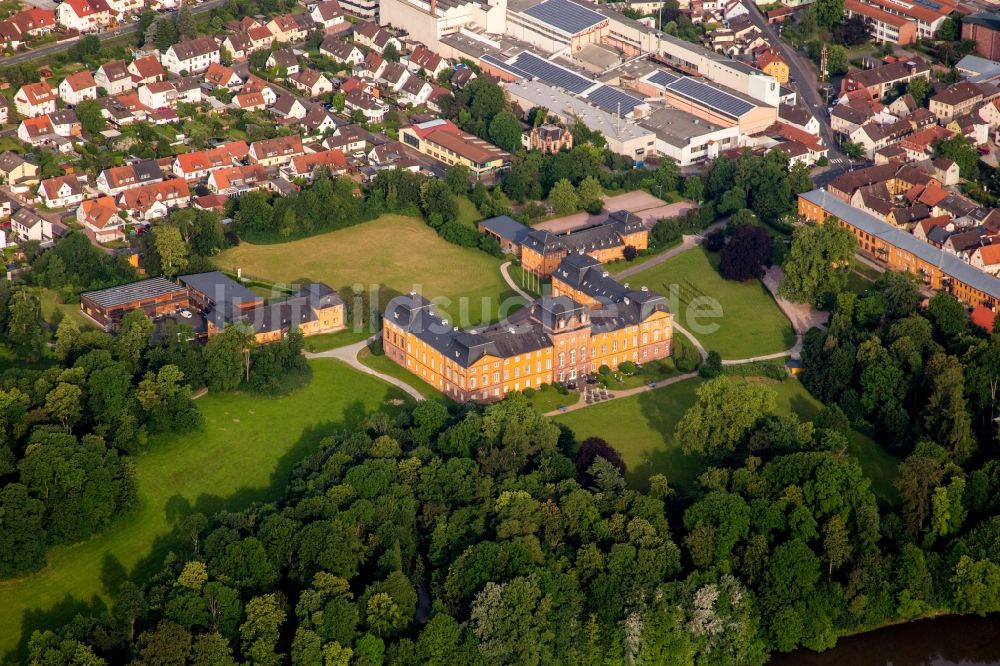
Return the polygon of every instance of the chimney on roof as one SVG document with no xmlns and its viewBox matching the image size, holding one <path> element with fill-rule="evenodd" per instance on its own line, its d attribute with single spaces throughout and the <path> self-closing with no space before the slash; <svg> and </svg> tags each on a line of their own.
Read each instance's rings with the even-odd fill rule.
<svg viewBox="0 0 1000 666">
<path fill-rule="evenodd" d="M 435 16 L 436 18 L 436 0 L 430 0 L 430 12 L 431 16 Z"/>
</svg>

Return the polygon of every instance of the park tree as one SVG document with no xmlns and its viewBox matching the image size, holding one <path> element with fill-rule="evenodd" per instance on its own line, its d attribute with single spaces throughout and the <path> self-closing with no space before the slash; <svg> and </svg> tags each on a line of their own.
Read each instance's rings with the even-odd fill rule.
<svg viewBox="0 0 1000 666">
<path fill-rule="evenodd" d="M 763 417 L 772 413 L 776 406 L 776 394 L 769 386 L 737 381 L 723 376 L 705 383 L 697 389 L 697 403 L 687 410 L 677 425 L 675 434 L 686 453 L 699 453 L 722 457 L 732 453 L 755 424 Z"/>
<path fill-rule="evenodd" d="M 399 51 L 394 42 L 389 42 L 383 50 L 382 55 L 385 60 L 392 62 L 399 62 L 400 56 Z"/>
<path fill-rule="evenodd" d="M 82 389 L 77 385 L 64 382 L 59 382 L 45 397 L 45 409 L 49 416 L 59 422 L 66 432 L 70 432 L 71 428 L 80 418 L 82 411 Z"/>
<path fill-rule="evenodd" d="M 603 206 L 603 189 L 599 181 L 593 176 L 588 176 L 580 182 L 577 190 L 579 205 L 589 212 L 595 214 L 599 212 Z"/>
<path fill-rule="evenodd" d="M 960 462 L 964 461 L 971 455 L 974 440 L 971 429 L 971 418 L 967 409 L 965 385 L 962 364 L 956 357 L 937 352 L 927 362 L 924 375 L 926 386 L 927 402 L 923 412 L 925 428 L 934 441 L 950 450 L 954 459 Z"/>
<path fill-rule="evenodd" d="M 205 381 L 211 391 L 228 391 L 236 389 L 242 381 L 248 381 L 250 372 L 249 352 L 253 344 L 253 330 L 237 324 L 225 326 L 222 332 L 210 338 L 205 348 Z"/>
<path fill-rule="evenodd" d="M 189 249 L 176 225 L 165 224 L 156 226 L 152 231 L 155 249 L 159 257 L 161 269 L 164 276 L 172 279 L 187 267 L 189 262 Z"/>
<path fill-rule="evenodd" d="M 771 237 L 763 227 L 754 225 L 744 225 L 738 229 L 721 251 L 720 256 L 719 271 L 723 278 L 729 280 L 742 281 L 763 277 L 765 267 L 770 263 L 773 250 Z"/>
<path fill-rule="evenodd" d="M 190 5 L 182 4 L 176 15 L 176 26 L 179 39 L 194 39 L 197 35 L 197 27 L 195 18 Z"/>
<path fill-rule="evenodd" d="M 456 163 L 447 167 L 445 181 L 452 192 L 457 195 L 465 194 L 469 189 L 471 173 L 468 167 L 462 164 Z"/>
<path fill-rule="evenodd" d="M 832 27 L 843 19 L 845 13 L 844 4 L 844 0 L 817 0 L 813 7 L 814 14 L 817 22 L 820 26 L 828 28 Z"/>
<path fill-rule="evenodd" d="M 857 246 L 857 241 L 851 232 L 832 221 L 823 224 L 803 225 L 795 229 L 789 255 L 784 265 L 785 279 L 779 287 L 779 295 L 794 301 L 821 304 L 828 295 L 842 290 Z"/>
<path fill-rule="evenodd" d="M 454 221 L 457 217 L 457 203 L 447 183 L 441 180 L 430 179 L 421 184 L 420 191 L 421 207 L 428 222 L 431 226 L 438 226 Z M 439 224 L 435 225 L 435 220 L 440 220 Z"/>
<path fill-rule="evenodd" d="M 107 127 L 107 123 L 102 114 L 102 108 L 96 100 L 86 100 L 81 102 L 75 107 L 75 111 L 80 122 L 82 130 L 88 134 L 92 135 L 96 135 L 103 131 Z"/>
<path fill-rule="evenodd" d="M 240 628 L 240 635 L 242 640 L 243 652 L 253 663 L 265 666 L 275 666 L 282 661 L 275 649 L 280 635 L 281 627 L 287 619 L 283 601 L 278 594 L 272 593 L 252 598 L 246 605 L 245 620 Z"/>
<path fill-rule="evenodd" d="M 705 195 L 704 183 L 701 177 L 694 175 L 684 178 L 683 189 L 683 197 L 697 203 L 701 202 Z"/>
<path fill-rule="evenodd" d="M 67 316 L 61 319 L 57 328 L 55 338 L 56 343 L 55 346 L 57 356 L 62 360 L 68 359 L 80 337 L 80 328 L 73 317 Z"/>
<path fill-rule="evenodd" d="M 568 180 L 562 179 L 554 185 L 549 195 L 549 200 L 554 212 L 559 215 L 565 215 L 576 211 L 579 207 L 579 197 L 576 191 Z"/>
<path fill-rule="evenodd" d="M 918 451 L 907 457 L 899 466 L 899 472 L 895 485 L 899 492 L 903 503 L 903 514 L 907 527 L 912 535 L 916 535 L 922 530 L 931 513 L 931 500 L 934 490 L 943 480 L 946 468 L 940 458 L 925 451 Z"/>
<path fill-rule="evenodd" d="M 584 486 L 592 486 L 594 481 L 589 472 L 597 458 L 602 458 L 612 465 L 623 478 L 626 473 L 626 465 L 618 452 L 602 438 L 592 437 L 582 441 L 575 458 L 577 477 Z"/>
<path fill-rule="evenodd" d="M 940 292 L 932 296 L 928 304 L 927 311 L 936 329 L 945 340 L 950 340 L 956 337 L 968 328 L 968 317 L 962 303 L 951 294 Z"/>
<path fill-rule="evenodd" d="M 45 329 L 43 323 L 40 300 L 34 292 L 26 288 L 20 288 L 13 292 L 9 300 L 7 316 L 7 334 L 10 345 L 20 357 L 30 361 L 37 360 L 43 355 L 46 338 Z"/>
<path fill-rule="evenodd" d="M 45 565 L 46 533 L 44 522 L 45 506 L 41 500 L 31 494 L 28 487 L 20 483 L 7 483 L 0 490 L 0 578 L 7 578 L 21 573 L 38 569 Z"/>
<path fill-rule="evenodd" d="M 907 92 L 912 96 L 918 107 L 924 107 L 930 95 L 932 88 L 930 81 L 924 77 L 917 77 L 910 80 L 907 86 Z"/>
<path fill-rule="evenodd" d="M 979 154 L 975 147 L 969 139 L 961 135 L 957 135 L 949 138 L 942 139 L 934 144 L 934 157 L 944 157 L 957 163 L 961 177 L 968 180 L 976 180 L 979 176 Z"/>
<path fill-rule="evenodd" d="M 489 125 L 489 135 L 492 142 L 502 149 L 512 153 L 517 151 L 520 146 L 521 130 L 520 123 L 511 111 L 502 110 L 493 117 Z"/>
</svg>

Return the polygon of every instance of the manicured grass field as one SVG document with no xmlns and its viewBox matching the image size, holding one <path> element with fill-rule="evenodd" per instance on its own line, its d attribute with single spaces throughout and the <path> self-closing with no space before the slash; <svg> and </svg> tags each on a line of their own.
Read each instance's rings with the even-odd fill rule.
<svg viewBox="0 0 1000 666">
<path fill-rule="evenodd" d="M 42 289 L 38 291 L 43 319 L 51 323 L 53 321 L 55 313 L 59 311 L 65 316 L 69 316 L 79 325 L 82 330 L 90 330 L 96 328 L 93 321 L 84 316 L 78 303 L 74 304 L 67 304 L 62 302 L 56 291 L 49 289 Z"/>
<path fill-rule="evenodd" d="M 554 417 L 574 430 L 578 440 L 593 436 L 602 437 L 620 452 L 627 465 L 629 483 L 636 487 L 645 487 L 650 476 L 662 472 L 671 485 L 686 493 L 694 489 L 697 477 L 706 468 L 706 461 L 699 457 L 684 454 L 672 435 L 676 425 L 686 410 L 694 404 L 696 390 L 703 380 L 692 379 L 659 389 L 609 401 Z M 896 502 L 896 493 L 892 486 L 898 460 L 865 435 L 852 431 L 850 438 L 852 453 L 857 456 L 864 471 L 872 480 L 874 492 L 882 500 Z M 774 381 L 754 378 L 746 381 L 766 381 L 778 394 L 778 413 L 785 414 L 795 413 L 807 420 L 814 417 L 822 407 L 797 380 Z"/>
<path fill-rule="evenodd" d="M 281 244 L 255 245 L 244 242 L 217 257 L 216 262 L 222 269 L 233 270 L 241 267 L 246 275 L 288 283 L 310 280 L 323 281 L 338 291 L 351 308 L 353 304 L 354 285 L 360 285 L 367 300 L 371 291 L 377 292 L 373 303 L 381 313 L 391 297 L 417 289 L 428 299 L 443 298 L 451 299 L 440 308 L 459 326 L 469 326 L 496 319 L 501 301 L 514 295 L 502 280 L 499 270 L 501 261 L 475 249 L 458 247 L 443 240 L 420 219 L 397 215 L 384 215 L 372 221 L 329 233 Z"/>
<path fill-rule="evenodd" d="M 685 252 L 659 265 L 628 278 L 629 283 L 633 289 L 644 285 L 663 294 L 680 324 L 693 334 L 709 350 L 716 350 L 726 359 L 741 359 L 783 351 L 793 346 L 795 339 L 792 327 L 760 281 L 754 280 L 743 283 L 724 280 L 717 271 L 718 256 L 698 247 Z M 703 327 L 711 327 L 712 332 L 699 331 L 699 324 Z"/>
<path fill-rule="evenodd" d="M 207 515 L 221 509 L 238 510 L 256 500 L 266 501 L 279 495 L 293 466 L 315 448 L 320 438 L 377 410 L 406 397 L 400 390 L 333 360 L 311 361 L 313 379 L 301 390 L 279 399 L 243 394 L 208 394 L 197 402 L 205 417 L 205 426 L 197 432 L 158 437 L 135 460 L 140 502 L 133 512 L 87 542 L 51 550 L 46 569 L 23 578 L 0 583 L 0 656 L 25 645 L 31 630 L 41 625 L 50 626 L 70 620 L 82 607 L 106 604 L 108 591 L 116 589 L 124 575 L 146 576 L 159 569 L 172 544 L 169 535 L 173 525 L 195 509 Z"/>
<path fill-rule="evenodd" d="M 483 218 L 473 202 L 466 196 L 458 196 L 456 198 L 458 209 L 457 221 L 462 224 L 471 228 L 476 228 L 476 223 Z"/>
<path fill-rule="evenodd" d="M 358 356 L 359 361 L 370 368 L 389 376 L 397 378 L 415 388 L 425 399 L 436 400 L 445 404 L 449 404 L 453 402 L 450 398 L 433 386 L 393 361 L 383 353 L 373 354 L 367 349 L 363 349 Z"/>
<path fill-rule="evenodd" d="M 359 331 L 355 331 L 350 327 L 334 333 L 322 334 L 308 337 L 304 339 L 304 348 L 308 351 L 320 352 L 349 345 L 364 340 L 374 334 L 366 327 Z"/>
</svg>

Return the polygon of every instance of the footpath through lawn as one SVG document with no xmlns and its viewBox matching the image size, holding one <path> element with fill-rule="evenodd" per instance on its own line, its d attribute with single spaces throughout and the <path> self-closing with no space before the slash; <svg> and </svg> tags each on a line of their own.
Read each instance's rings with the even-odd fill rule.
<svg viewBox="0 0 1000 666">
<path fill-rule="evenodd" d="M 0 583 L 0 656 L 25 645 L 32 630 L 40 626 L 51 627 L 71 619 L 76 612 L 86 607 L 107 603 L 108 595 L 127 576 L 145 576 L 162 568 L 162 560 L 172 545 L 167 537 L 175 524 L 194 510 L 209 515 L 220 509 L 239 510 L 254 501 L 272 499 L 280 494 L 294 465 L 315 449 L 320 438 L 343 426 L 355 423 L 372 411 L 391 407 L 408 396 L 380 380 L 358 372 L 337 361 L 324 359 L 310 362 L 312 381 L 286 397 L 269 398 L 251 394 L 209 394 L 197 401 L 206 421 L 202 430 L 156 438 L 135 460 L 140 504 L 129 514 L 85 543 L 51 549 L 47 567 L 35 574 Z"/>
</svg>

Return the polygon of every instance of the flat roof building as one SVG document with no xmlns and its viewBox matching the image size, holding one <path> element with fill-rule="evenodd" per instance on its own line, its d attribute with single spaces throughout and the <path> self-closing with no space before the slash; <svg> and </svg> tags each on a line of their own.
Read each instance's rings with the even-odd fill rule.
<svg viewBox="0 0 1000 666">
<path fill-rule="evenodd" d="M 114 329 L 125 314 L 132 311 L 141 309 L 151 318 L 173 313 L 190 306 L 187 289 L 165 278 L 157 277 L 115 287 L 80 294 L 80 306 L 83 313 L 108 331 Z"/>
</svg>

